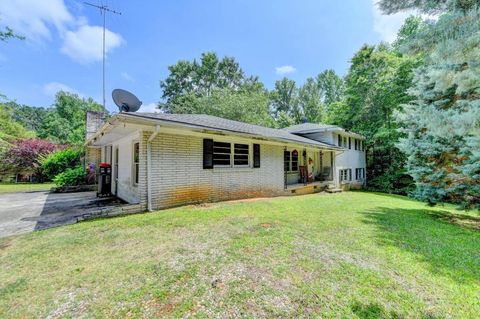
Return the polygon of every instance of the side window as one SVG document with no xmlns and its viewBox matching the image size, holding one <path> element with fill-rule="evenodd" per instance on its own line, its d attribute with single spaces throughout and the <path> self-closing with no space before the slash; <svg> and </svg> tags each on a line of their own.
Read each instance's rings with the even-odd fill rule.
<svg viewBox="0 0 480 319">
<path fill-rule="evenodd" d="M 296 150 L 292 151 L 291 162 L 291 170 L 294 171 L 298 171 L 298 152 L 299 151 Z"/>
<path fill-rule="evenodd" d="M 133 178 L 134 184 L 138 184 L 139 180 L 139 142 L 135 142 L 133 146 Z"/>
<path fill-rule="evenodd" d="M 290 171 L 290 155 L 291 155 L 289 151 L 285 150 L 284 153 L 284 171 L 286 172 Z"/>
<path fill-rule="evenodd" d="M 342 139 L 341 135 L 337 135 L 338 139 L 338 144 L 337 142 L 338 146 L 342 146 Z"/>
<path fill-rule="evenodd" d="M 351 149 L 351 137 L 349 137 L 348 140 L 348 148 Z"/>
<path fill-rule="evenodd" d="M 213 145 L 213 165 L 216 166 L 230 166 L 231 164 L 231 145 L 230 143 L 220 142 L 215 142 L 214 140 Z"/>
<path fill-rule="evenodd" d="M 343 137 L 343 146 L 346 147 L 347 147 L 347 137 Z"/>
<path fill-rule="evenodd" d="M 234 166 L 248 166 L 249 164 L 249 145 L 247 144 L 234 144 L 234 155 L 233 153 L 234 159 Z"/>
</svg>

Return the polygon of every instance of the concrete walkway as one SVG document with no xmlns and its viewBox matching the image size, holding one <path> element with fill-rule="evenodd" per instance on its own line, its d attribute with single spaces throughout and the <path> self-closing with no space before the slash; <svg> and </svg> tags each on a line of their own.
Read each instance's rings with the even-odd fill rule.
<svg viewBox="0 0 480 319">
<path fill-rule="evenodd" d="M 0 237 L 4 237 L 63 225 L 70 224 L 77 222 L 77 217 L 87 213 L 90 211 L 95 211 L 102 207 L 112 207 L 122 205 L 122 202 L 114 198 L 97 198 L 95 192 L 63 193 L 52 193 L 41 191 L 39 192 L 11 193 L 0 194 Z"/>
</svg>

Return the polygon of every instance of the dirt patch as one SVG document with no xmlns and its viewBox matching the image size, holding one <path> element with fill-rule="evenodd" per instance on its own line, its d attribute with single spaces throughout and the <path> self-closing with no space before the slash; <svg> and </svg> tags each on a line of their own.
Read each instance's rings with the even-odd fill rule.
<svg viewBox="0 0 480 319">
<path fill-rule="evenodd" d="M 81 318 L 85 316 L 85 313 L 88 307 L 88 302 L 85 300 L 78 300 L 80 299 L 79 295 L 86 293 L 86 289 L 79 288 L 71 291 L 66 291 L 60 292 L 63 296 L 58 300 L 53 303 L 57 306 L 49 313 L 46 318 L 49 319 L 69 317 Z"/>
<path fill-rule="evenodd" d="M 429 215 L 436 219 L 437 219 L 456 225 L 466 228 L 472 229 L 480 232 L 480 217 L 476 217 L 465 215 L 455 215 L 448 212 L 441 211 L 439 212 L 430 212 Z"/>
</svg>

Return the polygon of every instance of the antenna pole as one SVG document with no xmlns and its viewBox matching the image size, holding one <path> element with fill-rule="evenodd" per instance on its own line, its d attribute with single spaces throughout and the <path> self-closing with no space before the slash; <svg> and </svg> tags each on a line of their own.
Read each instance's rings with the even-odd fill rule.
<svg viewBox="0 0 480 319">
<path fill-rule="evenodd" d="M 105 88 L 105 41 L 106 19 L 106 13 L 108 12 L 120 15 L 122 13 L 111 9 L 109 9 L 107 5 L 99 5 L 93 4 L 86 2 L 83 3 L 85 4 L 94 7 L 100 10 L 100 12 L 103 16 L 103 52 L 102 59 L 103 63 L 102 67 L 103 97 L 103 111 L 106 112 L 106 107 Z"/>
</svg>

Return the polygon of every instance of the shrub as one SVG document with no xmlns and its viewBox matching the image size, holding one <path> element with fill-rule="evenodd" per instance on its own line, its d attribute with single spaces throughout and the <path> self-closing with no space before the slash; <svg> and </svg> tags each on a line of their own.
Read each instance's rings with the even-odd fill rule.
<svg viewBox="0 0 480 319">
<path fill-rule="evenodd" d="M 66 148 L 66 149 L 57 151 L 49 154 L 41 159 L 40 162 L 44 176 L 49 180 L 53 180 L 54 177 L 70 168 L 75 168 L 81 164 L 81 157 L 83 154 L 83 149 Z"/>
<path fill-rule="evenodd" d="M 64 171 L 65 172 L 60 173 L 56 176 L 55 176 L 53 180 L 56 185 L 60 187 L 69 186 L 75 186 L 80 185 L 85 183 L 86 177 L 86 173 L 83 167 L 82 166 L 78 166 L 74 168 L 69 168 Z"/>
</svg>

